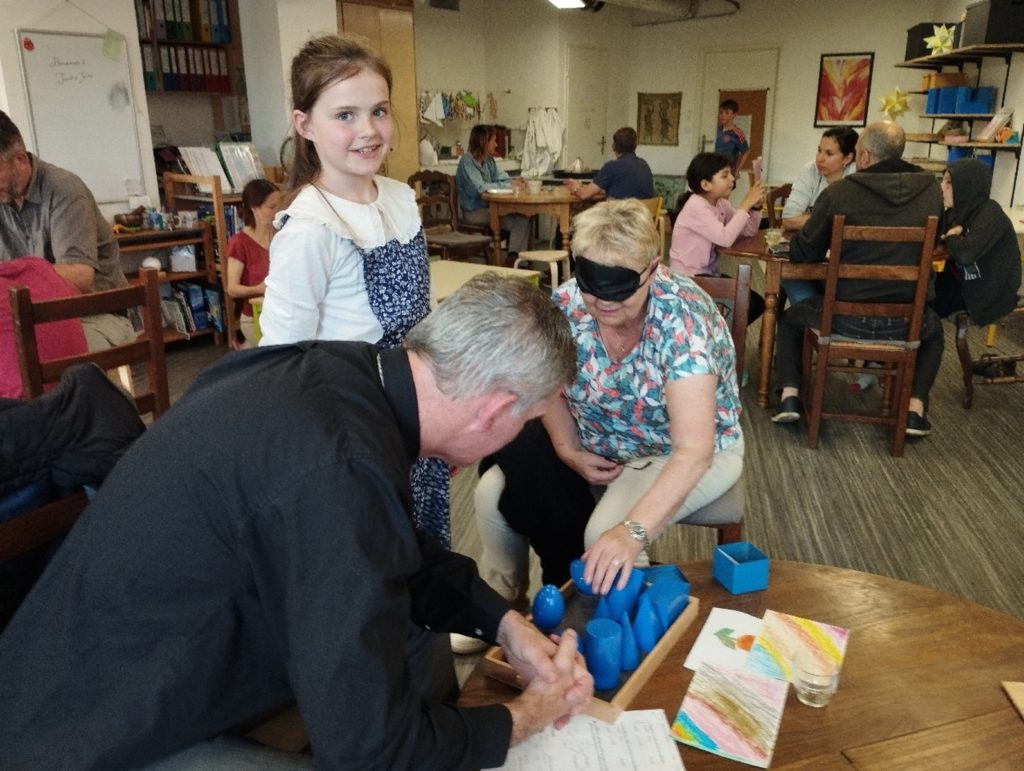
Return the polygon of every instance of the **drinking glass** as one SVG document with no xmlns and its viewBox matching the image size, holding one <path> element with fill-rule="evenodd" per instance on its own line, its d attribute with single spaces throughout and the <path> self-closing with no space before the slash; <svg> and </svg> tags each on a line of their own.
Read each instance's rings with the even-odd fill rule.
<svg viewBox="0 0 1024 771">
<path fill-rule="evenodd" d="M 838 663 L 818 653 L 801 649 L 794 655 L 792 663 L 792 680 L 798 700 L 805 705 L 816 708 L 821 708 L 826 706 L 837 689 L 839 670 Z"/>
<path fill-rule="evenodd" d="M 770 248 L 774 248 L 781 242 L 783 235 L 783 231 L 778 228 L 770 228 L 764 231 L 764 236 L 765 244 Z"/>
</svg>

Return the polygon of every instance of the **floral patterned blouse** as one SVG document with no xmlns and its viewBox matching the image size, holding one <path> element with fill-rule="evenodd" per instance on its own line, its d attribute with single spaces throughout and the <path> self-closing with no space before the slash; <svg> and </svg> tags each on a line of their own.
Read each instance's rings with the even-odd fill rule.
<svg viewBox="0 0 1024 771">
<path fill-rule="evenodd" d="M 741 437 L 739 393 L 735 373 L 735 352 L 728 327 L 712 300 L 690 280 L 659 265 L 651 284 L 649 304 L 640 343 L 621 363 L 613 362 L 604 346 L 596 320 L 588 313 L 574 279 L 555 290 L 553 300 L 568 318 L 577 342 L 578 377 L 565 393 L 570 410 L 576 420 L 582 448 L 598 455 L 619 461 L 671 453 L 671 442 L 665 390 L 671 380 L 704 374 L 716 374 L 716 452 L 730 446 Z"/>
</svg>

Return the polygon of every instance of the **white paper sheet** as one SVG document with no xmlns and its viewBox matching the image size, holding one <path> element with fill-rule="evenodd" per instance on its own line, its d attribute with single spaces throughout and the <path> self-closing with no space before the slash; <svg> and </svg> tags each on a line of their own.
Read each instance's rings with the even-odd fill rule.
<svg viewBox="0 0 1024 771">
<path fill-rule="evenodd" d="M 498 771 L 562 771 L 566 769 L 605 768 L 621 771 L 685 771 L 676 742 L 671 738 L 668 722 L 664 710 L 624 711 L 613 726 L 584 715 L 575 718 L 560 732 L 550 727 L 509 750 L 506 762 Z"/>
<path fill-rule="evenodd" d="M 708 617 L 684 664 L 687 669 L 697 670 L 703 662 L 735 668 L 742 668 L 753 644 L 763 625 L 763 620 L 743 612 L 722 608 L 713 608 Z"/>
</svg>

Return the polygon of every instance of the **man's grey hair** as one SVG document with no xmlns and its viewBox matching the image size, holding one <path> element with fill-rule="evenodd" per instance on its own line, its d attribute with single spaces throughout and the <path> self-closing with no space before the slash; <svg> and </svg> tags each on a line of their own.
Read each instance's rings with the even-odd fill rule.
<svg viewBox="0 0 1024 771">
<path fill-rule="evenodd" d="M 886 160 L 896 160 L 901 159 L 904 151 L 906 139 L 904 130 L 895 123 L 885 122 L 877 122 L 868 125 L 860 135 L 859 143 L 862 149 L 870 153 L 876 162 Z"/>
<path fill-rule="evenodd" d="M 516 413 L 529 409 L 571 381 L 576 376 L 576 345 L 566 318 L 545 293 L 525 280 L 503 277 L 490 271 L 473 278 L 448 297 L 407 335 L 403 347 L 422 356 L 430 368 L 442 393 L 449 398 L 470 398 L 494 391 L 510 392 L 517 396 Z"/>
</svg>

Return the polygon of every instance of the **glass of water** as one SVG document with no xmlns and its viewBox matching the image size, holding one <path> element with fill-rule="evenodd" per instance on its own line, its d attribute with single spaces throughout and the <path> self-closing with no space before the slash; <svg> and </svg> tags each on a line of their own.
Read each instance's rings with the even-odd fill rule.
<svg viewBox="0 0 1024 771">
<path fill-rule="evenodd" d="M 817 708 L 826 706 L 837 689 L 839 672 L 839 664 L 818 651 L 800 650 L 794 655 L 792 665 L 792 680 L 798 700 L 805 705 Z"/>
</svg>

